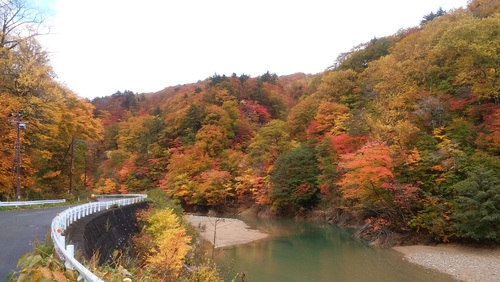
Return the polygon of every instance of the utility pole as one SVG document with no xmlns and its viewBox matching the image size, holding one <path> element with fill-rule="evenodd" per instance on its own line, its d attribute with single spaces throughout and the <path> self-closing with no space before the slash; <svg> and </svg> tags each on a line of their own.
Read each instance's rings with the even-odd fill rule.
<svg viewBox="0 0 500 282">
<path fill-rule="evenodd" d="M 87 190 L 87 164 L 86 153 L 84 156 L 84 190 Z"/>
<path fill-rule="evenodd" d="M 68 194 L 71 194 L 72 192 L 73 180 L 74 162 L 74 150 L 75 140 L 74 136 L 72 136 L 71 143 L 70 159 L 71 159 L 70 169 L 69 178 L 69 187 Z"/>
<path fill-rule="evenodd" d="M 26 129 L 26 126 L 27 122 L 21 120 L 22 113 L 18 112 L 16 113 L 11 113 L 10 117 L 11 116 L 17 118 L 14 120 L 9 120 L 10 123 L 13 123 L 16 127 L 16 140 L 15 144 L 16 158 L 15 165 L 16 163 L 16 173 L 17 183 L 16 196 L 16 200 L 19 201 L 21 200 L 21 194 L 20 190 L 21 186 L 21 151 L 20 134 L 20 130 L 22 129 Z"/>
</svg>

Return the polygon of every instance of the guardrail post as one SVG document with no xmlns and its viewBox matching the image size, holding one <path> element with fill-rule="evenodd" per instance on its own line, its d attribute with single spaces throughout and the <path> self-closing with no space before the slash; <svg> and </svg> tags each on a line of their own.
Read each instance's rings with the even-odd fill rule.
<svg viewBox="0 0 500 282">
<path fill-rule="evenodd" d="M 66 248 L 67 253 L 69 258 L 74 258 L 74 245 L 67 245 Z M 66 260 L 65 264 L 66 268 L 73 270 L 74 268 L 70 260 Z"/>
<path fill-rule="evenodd" d="M 65 243 L 65 236 L 61 236 L 63 235 L 59 236 L 59 240 L 63 247 L 65 248 L 66 244 Z"/>
</svg>

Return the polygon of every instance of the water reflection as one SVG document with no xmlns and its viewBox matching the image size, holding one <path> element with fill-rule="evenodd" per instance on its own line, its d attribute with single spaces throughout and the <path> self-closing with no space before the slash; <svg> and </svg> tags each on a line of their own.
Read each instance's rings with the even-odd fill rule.
<svg viewBox="0 0 500 282">
<path fill-rule="evenodd" d="M 268 238 L 248 244 L 224 248 L 216 250 L 215 258 L 222 271 L 226 273 L 226 281 L 230 281 L 236 277 L 237 273 L 245 273 L 245 281 L 420 281 L 424 282 L 441 281 L 455 281 L 448 276 L 413 265 L 404 261 L 399 253 L 389 249 L 373 249 L 352 238 L 352 232 L 346 229 L 337 228 L 324 223 L 289 220 L 271 220 L 251 218 L 242 218 L 246 223 L 254 228 L 262 229 L 270 234 Z M 241 281 L 240 277 L 233 281 Z"/>
</svg>

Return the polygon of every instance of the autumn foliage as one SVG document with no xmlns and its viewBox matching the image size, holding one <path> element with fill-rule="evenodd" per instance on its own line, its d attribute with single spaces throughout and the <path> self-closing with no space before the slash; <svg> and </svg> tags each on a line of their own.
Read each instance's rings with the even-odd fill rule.
<svg viewBox="0 0 500 282">
<path fill-rule="evenodd" d="M 88 101 L 79 97 L 65 86 L 58 82 L 49 63 L 49 55 L 36 40 L 36 36 L 21 37 L 32 33 L 23 31 L 38 21 L 38 17 L 30 21 L 29 13 L 24 14 L 18 20 L 15 15 L 23 13 L 23 2 L 9 1 L 2 4 L 3 29 L 0 33 L 1 42 L 0 47 L 0 118 L 0 200 L 16 200 L 16 170 L 17 162 L 14 148 L 16 141 L 16 128 L 12 114 L 21 114 L 21 119 L 26 126 L 20 129 L 20 142 L 21 159 L 20 164 L 21 196 L 22 200 L 61 197 L 72 188 L 85 191 L 84 185 L 91 186 L 92 177 L 83 177 L 89 170 L 97 169 L 97 163 L 84 161 L 93 157 L 96 142 L 102 138 L 102 122 L 94 116 L 94 106 Z"/>
<path fill-rule="evenodd" d="M 146 266 L 151 278 L 163 281 L 174 281 L 178 279 L 187 255 L 192 246 L 189 245 L 191 238 L 186 233 L 186 229 L 181 223 L 179 218 L 170 207 L 163 209 L 157 209 L 146 211 L 141 214 L 141 220 L 145 222 L 144 230 L 140 235 L 134 239 L 139 258 Z"/>
<path fill-rule="evenodd" d="M 80 148 L 77 169 L 81 175 L 83 161 L 87 159 L 89 187 L 104 192 L 135 192 L 159 188 L 188 209 L 231 211 L 255 205 L 281 215 L 303 213 L 319 207 L 354 213 L 371 228 L 391 232 L 414 232 L 437 241 L 455 240 L 498 241 L 494 236 L 472 234 L 470 221 L 479 218 L 475 211 L 465 215 L 461 209 L 479 206 L 496 232 L 500 232 L 499 207 L 485 208 L 491 201 L 471 195 L 463 185 L 476 182 L 474 167 L 481 165 L 491 181 L 481 183 L 475 190 L 485 192 L 496 191 L 496 180 L 499 176 L 500 130 L 499 46 L 500 12 L 493 0 L 472 0 L 466 8 L 426 16 L 420 26 L 403 29 L 390 36 L 373 39 L 341 54 L 327 71 L 314 75 L 297 74 L 281 76 L 268 72 L 256 77 L 245 75 L 215 75 L 197 83 L 169 87 L 155 93 L 118 92 L 110 96 L 94 99 L 91 105 L 44 76 L 32 78 L 41 82 L 42 91 L 12 92 L 3 85 L 0 111 L 5 115 L 22 108 L 32 128 L 23 134 L 23 144 L 29 154 L 25 154 L 25 195 L 46 195 L 51 187 L 60 192 L 67 183 L 67 161 L 64 157 L 71 137 L 99 141 Z M 4 200 L 12 195 L 12 152 L 8 150 L 13 138 L 12 125 L 1 123 L 0 195 Z M 47 70 L 47 64 L 40 64 L 40 71 Z M 16 60 L 14 54 L 1 60 Z M 483 234 L 493 234 L 485 226 Z M 10 50 L 21 54 L 27 50 Z"/>
</svg>

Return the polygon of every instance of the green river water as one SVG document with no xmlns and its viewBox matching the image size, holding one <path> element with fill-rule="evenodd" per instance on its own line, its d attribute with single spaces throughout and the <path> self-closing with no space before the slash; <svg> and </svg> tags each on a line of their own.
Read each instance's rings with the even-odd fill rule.
<svg viewBox="0 0 500 282">
<path fill-rule="evenodd" d="M 270 234 L 268 238 L 247 244 L 216 249 L 215 259 L 222 272 L 226 274 L 226 281 L 287 281 L 396 281 L 428 282 L 439 281 L 455 281 L 449 276 L 411 264 L 405 261 L 401 254 L 391 249 L 373 249 L 352 237 L 352 231 L 335 227 L 325 223 L 290 220 L 273 220 L 250 218 L 240 218 L 253 228 L 260 229 Z M 236 277 L 237 273 L 245 273 L 244 280 Z"/>
</svg>

